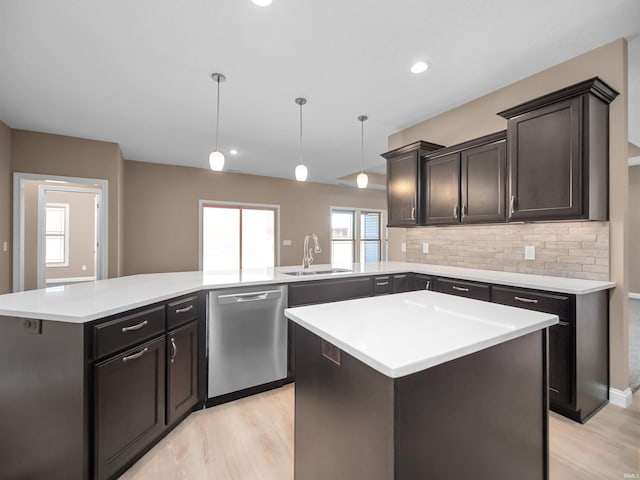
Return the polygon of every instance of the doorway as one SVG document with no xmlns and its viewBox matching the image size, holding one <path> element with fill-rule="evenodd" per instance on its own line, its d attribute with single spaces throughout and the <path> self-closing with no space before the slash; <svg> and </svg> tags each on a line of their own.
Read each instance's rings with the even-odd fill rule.
<svg viewBox="0 0 640 480">
<path fill-rule="evenodd" d="M 21 291 L 102 279 L 107 278 L 107 180 L 14 173 L 14 260 L 13 291 Z"/>
</svg>

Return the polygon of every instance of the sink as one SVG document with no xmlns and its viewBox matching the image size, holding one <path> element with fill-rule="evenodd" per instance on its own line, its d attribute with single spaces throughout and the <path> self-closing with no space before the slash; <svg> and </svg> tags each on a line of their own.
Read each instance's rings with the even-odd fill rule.
<svg viewBox="0 0 640 480">
<path fill-rule="evenodd" d="M 295 276 L 304 276 L 309 275 L 326 274 L 337 273 L 352 272 L 348 269 L 338 268 L 331 268 L 333 269 L 315 270 L 301 270 L 285 272 L 282 272 L 283 274 Z"/>
</svg>

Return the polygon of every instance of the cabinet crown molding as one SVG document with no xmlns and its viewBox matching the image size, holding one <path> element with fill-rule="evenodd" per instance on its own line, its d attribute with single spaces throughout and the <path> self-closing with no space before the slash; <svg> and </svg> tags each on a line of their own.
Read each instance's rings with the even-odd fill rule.
<svg viewBox="0 0 640 480">
<path fill-rule="evenodd" d="M 620 94 L 598 77 L 594 77 L 584 81 L 536 98 L 500 112 L 497 114 L 504 118 L 509 119 L 527 112 L 559 102 L 566 99 L 589 93 L 594 95 L 601 100 L 609 104 Z"/>
<path fill-rule="evenodd" d="M 444 148 L 445 146 L 421 140 L 412 143 L 381 154 L 380 155 L 386 159 L 388 159 L 398 155 L 412 151 L 421 150 L 421 153 L 426 153 Z"/>
</svg>

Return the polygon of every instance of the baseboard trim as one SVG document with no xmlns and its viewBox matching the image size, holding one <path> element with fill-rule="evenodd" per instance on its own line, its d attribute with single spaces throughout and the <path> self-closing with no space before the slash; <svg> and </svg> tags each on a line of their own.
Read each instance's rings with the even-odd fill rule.
<svg viewBox="0 0 640 480">
<path fill-rule="evenodd" d="M 624 408 L 628 408 L 632 402 L 632 392 L 630 388 L 628 388 L 623 391 L 614 388 L 610 388 L 609 393 L 609 400 L 611 404 Z"/>
</svg>

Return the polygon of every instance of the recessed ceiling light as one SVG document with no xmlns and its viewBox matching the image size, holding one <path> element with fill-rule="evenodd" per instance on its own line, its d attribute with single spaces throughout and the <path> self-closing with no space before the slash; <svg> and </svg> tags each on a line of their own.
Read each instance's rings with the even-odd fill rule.
<svg viewBox="0 0 640 480">
<path fill-rule="evenodd" d="M 272 0 L 252 0 L 255 5 L 263 7 L 269 6 L 272 2 Z"/>
<path fill-rule="evenodd" d="M 416 62 L 416 63 L 412 65 L 411 70 L 412 73 L 421 73 L 425 71 L 429 68 L 429 65 L 425 62 Z"/>
<path fill-rule="evenodd" d="M 232 155 L 237 155 L 238 153 L 239 152 L 235 149 L 232 149 L 228 152 Z"/>
</svg>

